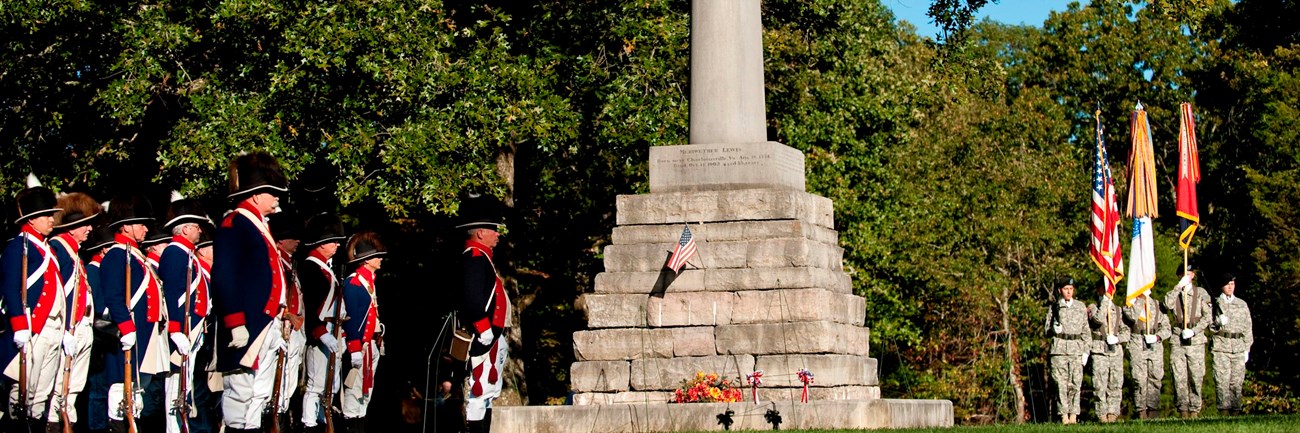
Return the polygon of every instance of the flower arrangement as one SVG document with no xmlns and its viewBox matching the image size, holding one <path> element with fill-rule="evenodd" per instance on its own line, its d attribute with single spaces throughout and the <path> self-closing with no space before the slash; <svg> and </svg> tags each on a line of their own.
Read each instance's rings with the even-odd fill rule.
<svg viewBox="0 0 1300 433">
<path fill-rule="evenodd" d="M 673 403 L 710 403 L 719 402 L 723 403 L 738 402 L 742 400 L 742 391 L 735 386 L 740 381 L 724 378 L 712 373 L 697 372 L 693 379 L 683 381 L 682 386 L 674 392 Z"/>
</svg>

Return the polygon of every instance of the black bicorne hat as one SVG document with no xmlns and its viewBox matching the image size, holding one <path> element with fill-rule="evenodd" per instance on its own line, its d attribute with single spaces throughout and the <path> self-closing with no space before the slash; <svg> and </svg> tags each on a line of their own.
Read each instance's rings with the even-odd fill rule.
<svg viewBox="0 0 1300 433">
<path fill-rule="evenodd" d="M 208 216 L 199 200 L 191 198 L 182 197 L 177 191 L 172 191 L 171 200 L 167 212 L 167 220 L 162 227 L 169 231 L 182 224 L 190 223 L 194 223 L 202 225 L 213 225 L 212 220 Z"/>
<path fill-rule="evenodd" d="M 85 225 L 91 224 L 95 218 L 103 212 L 102 206 L 86 193 L 75 192 L 59 196 L 57 200 L 58 207 L 63 209 L 54 215 L 55 219 L 54 230 L 59 231 L 67 231 Z"/>
<path fill-rule="evenodd" d="M 16 196 L 17 217 L 13 223 L 19 224 L 28 219 L 39 216 L 53 214 L 61 210 L 57 205 L 57 201 L 53 192 L 49 189 L 41 185 L 34 175 L 29 174 L 27 180 L 27 187 L 19 192 Z"/>
<path fill-rule="evenodd" d="M 459 229 L 466 229 L 481 228 L 494 229 L 505 225 L 503 216 L 505 208 L 504 204 L 494 197 L 485 195 L 471 194 L 462 200 L 459 212 L 459 222 L 455 227 Z"/>
<path fill-rule="evenodd" d="M 288 193 L 288 180 L 284 175 L 281 166 L 276 158 L 264 152 L 258 151 L 237 156 L 231 163 L 229 177 L 229 191 L 228 198 L 237 201 L 257 193 L 268 193 L 283 197 Z"/>
<path fill-rule="evenodd" d="M 111 246 L 115 241 L 115 233 L 111 226 L 101 226 L 95 228 L 92 232 L 90 237 L 83 246 L 82 251 L 93 252 L 97 250 Z"/>
<path fill-rule="evenodd" d="M 201 231 L 199 241 L 195 245 L 195 250 L 209 246 L 213 245 L 213 234 L 215 230 L 212 226 L 208 226 L 200 225 Z"/>
<path fill-rule="evenodd" d="M 268 225 L 273 238 L 277 241 L 290 240 L 301 240 L 303 228 L 303 223 L 302 219 L 296 212 L 288 211 L 284 211 L 271 214 L 268 218 Z"/>
<path fill-rule="evenodd" d="M 152 205 L 142 194 L 129 192 L 120 194 L 112 199 L 107 205 L 108 226 L 116 228 L 128 224 L 145 224 L 154 222 Z"/>
<path fill-rule="evenodd" d="M 328 213 L 322 213 L 314 216 L 307 220 L 301 241 L 303 246 L 311 248 L 328 243 L 342 243 L 346 238 L 343 225 L 341 221 L 336 215 Z"/>
<path fill-rule="evenodd" d="M 1058 290 L 1068 285 L 1073 286 L 1075 283 L 1073 278 L 1069 276 L 1059 276 L 1055 281 L 1054 285 L 1054 289 Z"/>
<path fill-rule="evenodd" d="M 347 250 L 348 263 L 351 264 L 362 262 L 369 259 L 386 255 L 386 249 L 375 233 L 367 231 L 356 234 L 349 240 Z"/>
<path fill-rule="evenodd" d="M 155 245 L 169 242 L 172 238 L 171 233 L 167 230 L 163 229 L 151 224 L 148 228 L 148 233 L 145 239 L 138 244 L 141 249 L 146 249 Z"/>
</svg>

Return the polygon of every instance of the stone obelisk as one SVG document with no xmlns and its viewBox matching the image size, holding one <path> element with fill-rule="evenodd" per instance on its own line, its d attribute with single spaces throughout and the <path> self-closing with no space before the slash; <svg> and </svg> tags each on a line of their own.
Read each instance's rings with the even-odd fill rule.
<svg viewBox="0 0 1300 433">
<path fill-rule="evenodd" d="M 875 359 L 868 358 L 868 329 L 864 327 L 865 300 L 852 294 L 851 280 L 843 271 L 830 200 L 805 192 L 803 153 L 766 138 L 760 3 L 756 0 L 710 0 L 692 2 L 692 24 L 690 144 L 650 148 L 650 194 L 620 196 L 613 242 L 605 251 L 605 272 L 597 275 L 594 291 L 582 298 L 590 330 L 574 334 L 577 361 L 570 370 L 576 405 L 667 401 L 680 382 L 701 371 L 741 379 L 755 370 L 765 371 L 759 400 L 798 400 L 802 391 L 794 373 L 803 367 L 816 374 L 810 397 L 817 400 L 879 399 Z M 694 232 L 699 252 L 679 274 L 663 268 L 668 253 L 686 225 Z"/>
</svg>

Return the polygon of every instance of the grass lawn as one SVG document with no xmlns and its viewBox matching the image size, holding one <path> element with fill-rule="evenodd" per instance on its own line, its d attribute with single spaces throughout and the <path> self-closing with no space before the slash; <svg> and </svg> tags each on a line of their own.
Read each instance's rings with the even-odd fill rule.
<svg viewBox="0 0 1300 433">
<path fill-rule="evenodd" d="M 961 426 L 945 429 L 909 429 L 878 431 L 892 433 L 992 433 L 996 432 L 1023 433 L 1058 433 L 1124 432 L 1159 433 L 1249 433 L 1300 432 L 1300 415 L 1254 415 L 1250 416 L 1201 418 L 1193 420 L 1169 419 L 1145 422 L 1139 421 L 1129 421 L 1110 424 L 1088 423 L 1066 426 L 1055 424 L 1000 425 L 984 426 Z M 795 432 L 816 433 L 874 432 L 870 430 L 804 430 Z"/>
</svg>

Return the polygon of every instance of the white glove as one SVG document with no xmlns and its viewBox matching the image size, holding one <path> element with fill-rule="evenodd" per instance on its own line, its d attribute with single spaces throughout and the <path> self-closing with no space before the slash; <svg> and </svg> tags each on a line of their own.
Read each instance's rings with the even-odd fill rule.
<svg viewBox="0 0 1300 433">
<path fill-rule="evenodd" d="M 170 340 L 174 343 L 176 351 L 183 356 L 189 355 L 191 346 L 188 336 L 181 332 L 175 332 L 170 334 Z"/>
<path fill-rule="evenodd" d="M 21 330 L 14 333 L 13 338 L 15 345 L 21 350 L 29 342 L 31 335 L 30 330 Z"/>
<path fill-rule="evenodd" d="M 1158 340 L 1157 341 L 1157 336 L 1153 334 L 1147 334 L 1143 336 L 1146 343 L 1147 344 L 1155 344 Z"/>
<path fill-rule="evenodd" d="M 1190 339 L 1195 335 L 1194 330 L 1188 329 L 1184 329 L 1181 334 L 1182 338 L 1185 339 Z"/>
<path fill-rule="evenodd" d="M 1086 352 L 1082 354 L 1081 364 L 1083 365 L 1087 365 L 1090 356 L 1090 352 Z"/>
<path fill-rule="evenodd" d="M 381 336 L 385 336 L 386 329 L 385 325 L 381 322 L 377 323 L 376 330 L 377 328 L 377 333 Z"/>
<path fill-rule="evenodd" d="M 494 335 L 493 331 L 490 327 L 489 329 L 480 334 L 478 338 L 478 342 L 483 345 L 491 345 L 493 340 Z"/>
<path fill-rule="evenodd" d="M 62 339 L 62 348 L 66 356 L 72 356 L 76 353 L 77 343 L 75 336 L 70 332 L 64 332 Z"/>
<path fill-rule="evenodd" d="M 350 362 L 352 367 L 356 368 L 360 368 L 364 361 L 362 352 L 351 352 L 350 355 Z"/>
<path fill-rule="evenodd" d="M 1176 285 L 1174 289 L 1176 290 L 1181 289 L 1185 287 L 1189 287 L 1191 284 L 1191 274 L 1185 274 Z"/>
<path fill-rule="evenodd" d="M 121 345 L 123 351 L 129 350 L 135 346 L 137 341 L 137 336 L 135 332 L 131 332 L 120 337 L 120 341 Z"/>
<path fill-rule="evenodd" d="M 328 352 L 331 353 L 338 351 L 340 348 L 339 340 L 335 338 L 332 334 L 327 333 L 320 336 L 321 346 Z"/>
<path fill-rule="evenodd" d="M 1119 342 L 1117 337 L 1113 335 L 1110 335 L 1106 336 L 1106 343 L 1109 345 L 1115 345 Z"/>
<path fill-rule="evenodd" d="M 249 335 L 246 326 L 241 325 L 234 328 L 231 333 L 232 335 L 231 340 L 227 347 L 236 348 L 244 348 L 248 343 Z"/>
<path fill-rule="evenodd" d="M 1221 326 L 1227 326 L 1229 323 L 1229 317 L 1224 314 L 1220 314 L 1217 318 L 1218 324 Z"/>
<path fill-rule="evenodd" d="M 1249 356 L 1249 351 L 1248 351 L 1244 353 L 1243 360 L 1243 367 L 1247 362 L 1248 364 Z"/>
<path fill-rule="evenodd" d="M 1058 334 L 1062 333 L 1063 329 L 1061 325 L 1059 323 L 1055 323 L 1052 328 L 1054 333 Z"/>
</svg>

